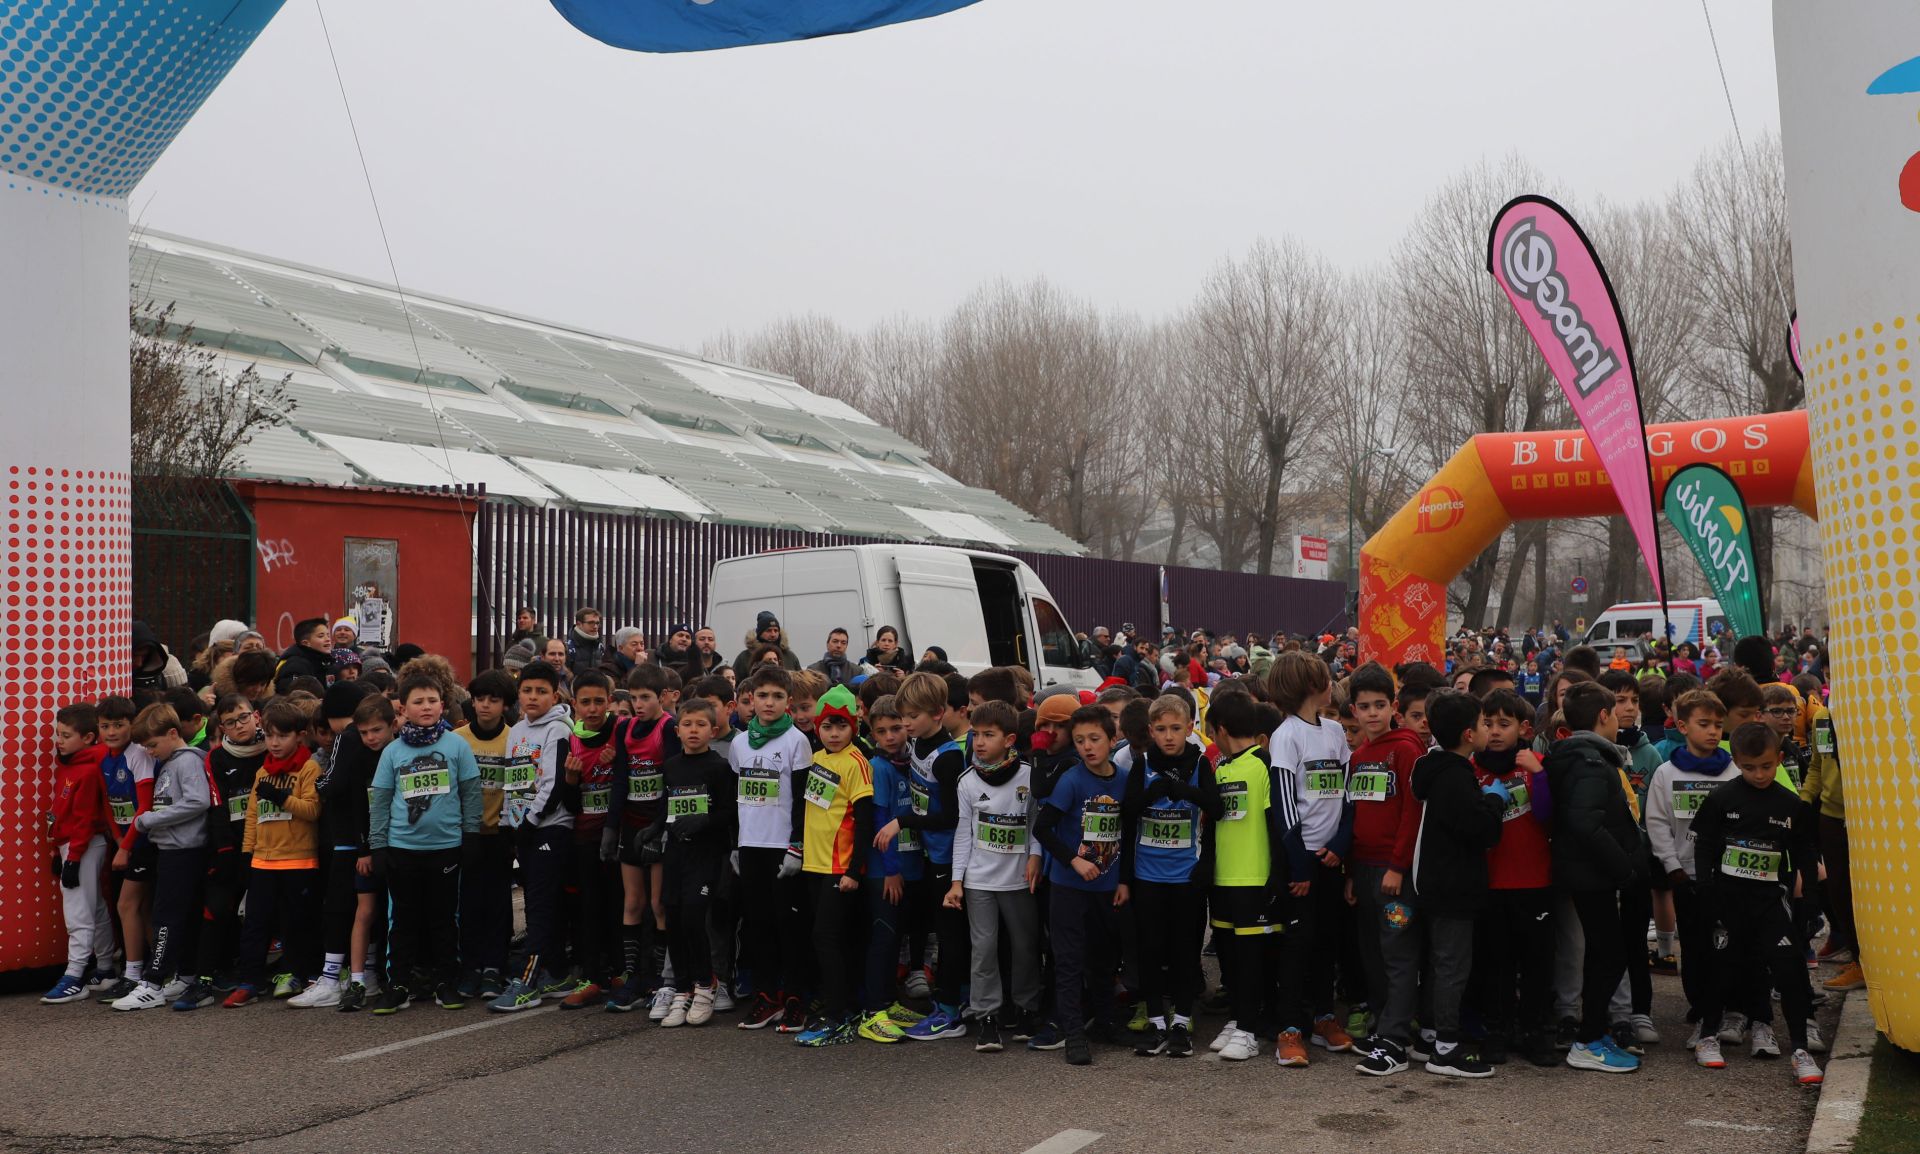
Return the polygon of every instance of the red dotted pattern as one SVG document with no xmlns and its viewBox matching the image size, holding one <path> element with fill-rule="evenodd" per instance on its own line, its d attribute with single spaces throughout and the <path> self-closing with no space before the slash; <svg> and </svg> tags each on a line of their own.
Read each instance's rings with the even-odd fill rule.
<svg viewBox="0 0 1920 1154">
<path fill-rule="evenodd" d="M 6 529 L 0 593 L 0 672 L 0 972 L 61 962 L 65 955 L 59 896 L 45 869 L 51 845 L 46 822 L 52 795 L 54 714 L 64 704 L 129 691 L 131 598 L 129 477 L 124 473 L 15 465 L 6 470 Z"/>
</svg>

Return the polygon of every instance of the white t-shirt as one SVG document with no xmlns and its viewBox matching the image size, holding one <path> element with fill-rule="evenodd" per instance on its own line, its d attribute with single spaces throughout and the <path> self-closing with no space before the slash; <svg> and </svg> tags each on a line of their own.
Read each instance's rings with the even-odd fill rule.
<svg viewBox="0 0 1920 1154">
<path fill-rule="evenodd" d="M 743 847 L 788 848 L 792 832 L 792 790 L 799 787 L 795 772 L 805 772 L 812 763 L 813 751 L 805 734 L 794 726 L 756 750 L 744 731 L 726 746 L 726 754 L 737 777 L 736 796 L 739 828 L 738 845 Z"/>
<path fill-rule="evenodd" d="M 1338 722 L 1322 718 L 1315 724 L 1290 714 L 1270 738 L 1270 760 L 1283 786 L 1291 781 L 1303 841 L 1308 852 L 1316 853 L 1327 846 L 1338 830 L 1346 802 L 1345 779 L 1349 753 L 1344 730 Z"/>
</svg>

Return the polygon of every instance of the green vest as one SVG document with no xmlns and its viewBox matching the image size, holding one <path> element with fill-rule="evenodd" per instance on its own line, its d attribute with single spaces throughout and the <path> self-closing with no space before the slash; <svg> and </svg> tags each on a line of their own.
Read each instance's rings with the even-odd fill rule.
<svg viewBox="0 0 1920 1154">
<path fill-rule="evenodd" d="M 1214 776 L 1227 812 L 1214 828 L 1214 884 L 1222 886 L 1265 886 L 1269 879 L 1271 859 L 1267 814 L 1271 794 L 1272 772 L 1262 749 L 1255 745 L 1217 768 Z"/>
</svg>

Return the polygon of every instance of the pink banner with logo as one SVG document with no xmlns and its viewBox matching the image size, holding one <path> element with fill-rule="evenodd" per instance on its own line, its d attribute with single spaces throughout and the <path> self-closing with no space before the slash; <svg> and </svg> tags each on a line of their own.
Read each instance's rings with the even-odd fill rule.
<svg viewBox="0 0 1920 1154">
<path fill-rule="evenodd" d="M 1656 596 L 1664 601 L 1664 584 L 1644 427 L 1628 340 L 1611 285 L 1587 237 L 1561 207 L 1544 197 L 1528 195 L 1509 202 L 1496 217 L 1489 236 L 1488 266 L 1548 362 L 1606 471 L 1652 577 Z"/>
</svg>

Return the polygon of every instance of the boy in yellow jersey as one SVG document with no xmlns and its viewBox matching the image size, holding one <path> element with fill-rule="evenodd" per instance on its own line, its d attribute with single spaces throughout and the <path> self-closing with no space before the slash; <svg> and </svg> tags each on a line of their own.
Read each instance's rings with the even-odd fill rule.
<svg viewBox="0 0 1920 1154">
<path fill-rule="evenodd" d="M 1278 929 L 1269 912 L 1289 876 L 1284 844 L 1286 824 L 1281 801 L 1292 795 L 1280 791 L 1262 741 L 1282 722 L 1277 709 L 1239 692 L 1215 695 L 1210 711 L 1210 730 L 1222 758 L 1214 776 L 1223 807 L 1221 819 L 1214 832 L 1211 921 L 1223 938 L 1220 954 L 1224 982 L 1232 995 L 1234 1017 L 1209 1047 L 1227 1061 L 1246 1061 L 1258 1053 L 1258 1036 L 1276 1030 L 1272 1003 L 1275 978 L 1267 937 Z"/>
<path fill-rule="evenodd" d="M 868 848 L 874 838 L 872 768 L 853 743 L 859 712 L 859 702 L 845 686 L 833 686 L 819 698 L 813 714 L 814 730 L 821 744 L 800 789 L 794 790 L 791 839 L 787 859 L 799 858 L 812 903 L 813 937 L 824 1014 L 795 1036 L 801 1046 L 822 1047 L 853 1041 L 856 1026 L 848 1013 L 859 960 L 850 943 L 861 908 L 860 895 Z"/>
<path fill-rule="evenodd" d="M 322 809 L 316 786 L 321 771 L 304 740 L 311 718 L 301 707 L 282 700 L 270 702 L 263 712 L 267 755 L 251 785 L 240 852 L 251 861 L 239 963 L 242 981 L 223 1002 L 228 1009 L 245 1006 L 267 991 L 265 967 L 270 937 L 277 936 L 285 943 L 282 964 L 291 970 L 276 976 L 271 991 L 274 997 L 289 998 L 304 986 L 303 977 L 314 972 L 310 964 L 311 929 L 317 926 L 319 907 L 319 819 Z"/>
<path fill-rule="evenodd" d="M 504 975 L 512 929 L 511 893 L 514 839 L 500 834 L 500 812 L 509 793 L 524 794 L 533 784 L 528 763 L 510 770 L 507 736 L 510 725 L 510 707 L 518 695 L 512 677 L 499 669 L 481 673 L 468 685 L 470 721 L 456 731 L 470 746 L 481 776 L 482 806 L 478 858 L 472 871 L 463 871 L 460 899 L 460 952 L 463 974 L 458 993 L 468 999 L 497 997 L 504 989 Z"/>
</svg>

